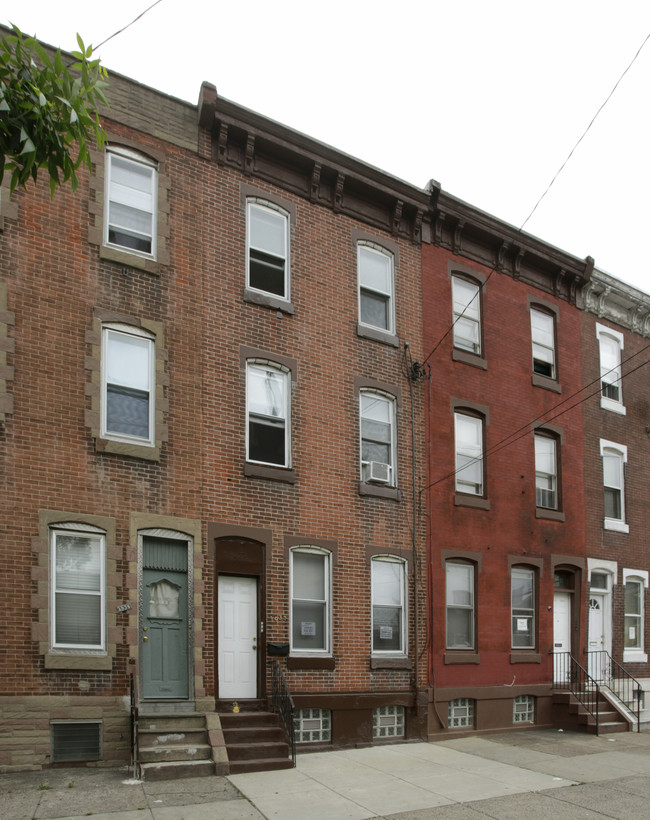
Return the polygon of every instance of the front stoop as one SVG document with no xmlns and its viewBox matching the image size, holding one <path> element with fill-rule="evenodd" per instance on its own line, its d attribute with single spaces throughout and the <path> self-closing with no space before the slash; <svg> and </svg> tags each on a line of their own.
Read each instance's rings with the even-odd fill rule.
<svg viewBox="0 0 650 820">
<path fill-rule="evenodd" d="M 230 774 L 288 769 L 294 766 L 284 728 L 279 717 L 276 713 L 255 709 L 254 711 L 220 712 L 219 717 L 225 741 L 229 763 Z"/>
<path fill-rule="evenodd" d="M 554 718 L 553 722 L 555 726 L 575 731 L 580 731 L 592 734 L 607 734 L 631 731 L 632 725 L 606 698 L 601 695 L 598 702 L 598 727 L 594 717 L 588 713 L 571 692 L 563 691 L 553 693 L 552 701 Z"/>
<path fill-rule="evenodd" d="M 224 743 L 217 716 L 200 713 L 166 713 L 157 712 L 149 714 L 140 713 L 138 724 L 138 754 L 141 778 L 147 781 L 225 774 L 227 769 Z"/>
</svg>

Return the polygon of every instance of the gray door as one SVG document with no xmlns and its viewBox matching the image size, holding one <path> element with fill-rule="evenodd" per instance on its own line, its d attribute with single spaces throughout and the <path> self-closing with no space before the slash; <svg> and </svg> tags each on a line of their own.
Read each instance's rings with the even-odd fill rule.
<svg viewBox="0 0 650 820">
<path fill-rule="evenodd" d="M 149 699 L 182 699 L 188 696 L 187 542 L 166 539 L 145 538 L 143 542 L 143 604 L 141 640 L 142 680 L 142 697 Z"/>
</svg>

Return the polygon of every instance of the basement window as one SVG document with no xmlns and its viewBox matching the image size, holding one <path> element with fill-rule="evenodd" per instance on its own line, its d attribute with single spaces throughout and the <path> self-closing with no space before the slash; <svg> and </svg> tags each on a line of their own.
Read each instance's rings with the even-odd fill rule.
<svg viewBox="0 0 650 820">
<path fill-rule="evenodd" d="M 513 704 L 513 723 L 534 723 L 535 707 L 535 700 L 534 696 L 528 695 L 523 695 L 515 698 Z"/>
<path fill-rule="evenodd" d="M 373 710 L 373 739 L 402 738 L 405 736 L 405 716 L 404 707 L 400 706 L 382 706 Z"/>
<path fill-rule="evenodd" d="M 474 724 L 474 699 L 461 698 L 449 701 L 448 720 L 448 728 L 465 728 L 463 727 L 473 728 Z"/>
<path fill-rule="evenodd" d="M 297 743 L 306 743 L 331 742 L 331 714 L 330 710 L 317 708 L 307 708 L 296 711 L 294 718 L 295 739 Z"/>
<path fill-rule="evenodd" d="M 59 721 L 50 723 L 51 733 L 51 759 L 52 763 L 71 762 L 101 761 L 101 721 Z"/>
</svg>

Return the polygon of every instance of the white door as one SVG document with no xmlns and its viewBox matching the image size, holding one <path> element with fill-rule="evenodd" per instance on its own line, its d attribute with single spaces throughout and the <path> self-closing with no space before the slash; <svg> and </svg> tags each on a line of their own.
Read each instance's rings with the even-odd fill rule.
<svg viewBox="0 0 650 820">
<path fill-rule="evenodd" d="M 256 578 L 228 576 L 220 576 L 218 586 L 219 649 L 218 654 L 219 676 L 219 697 L 223 699 L 236 699 L 257 698 L 257 583 Z"/>
<path fill-rule="evenodd" d="M 588 649 L 588 671 L 590 676 L 597 680 L 602 680 L 605 667 L 605 657 L 601 651 L 607 649 L 606 642 L 605 609 L 605 596 L 592 591 L 589 598 Z"/>
<path fill-rule="evenodd" d="M 563 653 L 571 653 L 571 637 L 570 633 L 571 613 L 571 593 L 555 591 L 554 598 L 553 620 L 554 626 L 553 632 L 554 660 L 554 682 L 564 682 L 568 679 L 570 671 L 570 664 L 568 656 Z"/>
</svg>

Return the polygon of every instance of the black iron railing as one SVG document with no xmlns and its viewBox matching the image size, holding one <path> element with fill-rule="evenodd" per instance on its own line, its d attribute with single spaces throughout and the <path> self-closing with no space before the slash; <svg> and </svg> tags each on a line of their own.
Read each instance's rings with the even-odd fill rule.
<svg viewBox="0 0 650 820">
<path fill-rule="evenodd" d="M 138 720 L 139 716 L 138 709 L 137 672 L 136 667 L 131 667 L 129 678 L 130 690 L 130 706 L 131 738 L 131 766 L 134 779 L 139 778 L 138 745 Z"/>
<path fill-rule="evenodd" d="M 604 650 L 587 651 L 587 665 L 593 677 L 598 681 L 600 685 L 605 687 L 620 701 L 636 720 L 637 732 L 640 731 L 640 714 L 642 702 L 642 686 L 624 667 L 612 658 L 608 651 Z"/>
<path fill-rule="evenodd" d="M 598 683 L 589 674 L 579 662 L 568 652 L 553 654 L 554 671 L 553 688 L 558 689 L 564 689 L 570 691 L 594 721 L 597 735 L 599 728 L 599 705 L 600 689 Z"/>
<path fill-rule="evenodd" d="M 271 704 L 273 709 L 278 712 L 283 722 L 289 740 L 292 759 L 295 767 L 296 757 L 296 750 L 294 720 L 295 706 L 279 661 L 275 660 L 273 663 L 273 683 Z"/>
</svg>

